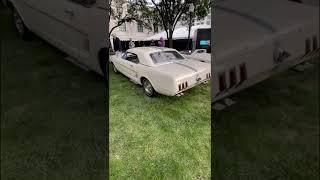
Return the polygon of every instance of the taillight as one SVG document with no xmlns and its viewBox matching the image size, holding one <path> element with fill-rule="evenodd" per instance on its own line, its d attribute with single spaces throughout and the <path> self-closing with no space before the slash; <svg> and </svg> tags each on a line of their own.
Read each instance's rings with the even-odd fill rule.
<svg viewBox="0 0 320 180">
<path fill-rule="evenodd" d="M 246 64 L 244 63 L 243 62 L 240 66 L 240 82 L 242 82 L 246 80 L 247 78 L 247 73 Z"/>
<path fill-rule="evenodd" d="M 315 34 L 312 39 L 313 41 L 313 50 L 317 50 L 318 48 L 317 36 Z"/>
<path fill-rule="evenodd" d="M 235 67 L 233 68 L 229 71 L 229 75 L 230 85 L 228 86 L 232 87 L 235 86 L 237 82 L 236 69 Z"/>
<path fill-rule="evenodd" d="M 178 85 L 179 92 L 180 91 L 188 87 L 188 82 L 184 82 Z"/>
<path fill-rule="evenodd" d="M 226 83 L 225 72 L 221 73 L 220 73 L 218 77 L 219 81 L 219 89 L 220 91 L 224 91 L 226 88 Z"/>
<path fill-rule="evenodd" d="M 212 78 L 211 77 L 211 73 L 207 73 L 206 75 L 206 79 Z"/>
<path fill-rule="evenodd" d="M 309 38 L 308 37 L 305 41 L 305 54 L 308 54 L 311 50 L 311 43 Z"/>
</svg>

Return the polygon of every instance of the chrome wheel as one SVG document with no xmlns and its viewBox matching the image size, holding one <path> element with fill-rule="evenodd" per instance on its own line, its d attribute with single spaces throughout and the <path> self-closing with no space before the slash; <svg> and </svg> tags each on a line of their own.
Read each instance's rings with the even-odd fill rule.
<svg viewBox="0 0 320 180">
<path fill-rule="evenodd" d="M 151 97 L 151 95 L 152 97 L 155 93 L 154 89 L 152 85 L 149 81 L 150 80 L 145 79 L 143 82 L 143 85 L 144 91 L 146 95 Z"/>
</svg>

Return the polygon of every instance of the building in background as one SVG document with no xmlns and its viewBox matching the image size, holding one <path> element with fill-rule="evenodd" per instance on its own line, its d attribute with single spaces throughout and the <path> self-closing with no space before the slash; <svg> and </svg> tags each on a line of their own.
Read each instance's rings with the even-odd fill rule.
<svg viewBox="0 0 320 180">
<path fill-rule="evenodd" d="M 120 26 L 113 30 L 112 34 L 116 34 L 122 41 L 128 41 L 131 37 L 133 41 L 141 41 L 145 39 L 147 37 L 153 36 L 156 32 L 157 34 L 159 30 L 157 27 L 153 28 L 153 30 L 150 30 L 144 27 L 143 26 L 143 25 L 134 21 L 134 22 L 129 23 L 129 22 L 124 23 Z M 110 23 L 110 29 L 116 25 L 116 20 L 115 20 L 111 18 Z"/>
</svg>

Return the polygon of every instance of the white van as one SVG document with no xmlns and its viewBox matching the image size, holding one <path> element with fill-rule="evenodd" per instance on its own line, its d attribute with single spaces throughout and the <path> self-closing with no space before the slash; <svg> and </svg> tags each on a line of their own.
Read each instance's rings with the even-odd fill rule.
<svg viewBox="0 0 320 180">
<path fill-rule="evenodd" d="M 282 0 L 243 0 L 239 1 L 227 0 L 223 0 L 214 4 L 214 14 L 213 18 L 214 26 L 212 33 L 214 43 L 212 57 L 212 81 L 211 85 L 212 97 L 212 102 L 218 101 L 245 88 L 249 87 L 267 78 L 273 74 L 290 68 L 309 59 L 314 56 L 319 56 L 319 7 L 313 6 Z"/>
<path fill-rule="evenodd" d="M 12 9 L 14 22 L 17 31 L 21 37 L 26 38 L 33 32 L 70 56 L 74 60 L 86 68 L 94 71 L 103 74 L 103 68 L 106 68 L 105 63 L 107 57 L 106 54 L 107 49 L 106 44 L 108 37 L 108 32 L 109 26 L 106 0 L 56 0 L 52 1 L 34 0 L 5 0 L 5 4 Z"/>
</svg>

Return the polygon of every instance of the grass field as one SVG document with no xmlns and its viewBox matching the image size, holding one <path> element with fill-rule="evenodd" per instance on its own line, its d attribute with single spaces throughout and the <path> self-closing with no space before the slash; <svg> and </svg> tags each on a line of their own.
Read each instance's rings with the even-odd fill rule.
<svg viewBox="0 0 320 180">
<path fill-rule="evenodd" d="M 120 74 L 114 74 L 110 67 L 110 116 L 110 173 L 111 179 L 143 179 L 210 179 L 210 85 L 202 85 L 187 91 L 185 95 L 181 97 L 168 97 L 160 95 L 152 98 L 145 96 L 140 86 L 132 83 L 124 76 Z"/>
<path fill-rule="evenodd" d="M 233 99 L 237 101 L 237 104 L 223 111 L 217 112 L 213 112 L 213 121 L 214 127 L 213 131 L 214 139 L 212 142 L 214 147 L 212 156 L 214 157 L 213 170 L 214 179 L 297 179 L 312 180 L 319 179 L 319 73 L 319 61 L 314 67 L 302 73 L 298 73 L 293 71 L 287 71 L 271 78 L 244 91 L 236 95 Z"/>
<path fill-rule="evenodd" d="M 54 179 L 91 179 L 95 180 L 104 178 L 107 174 L 105 165 L 106 159 L 106 129 L 104 129 L 106 122 L 105 87 L 102 78 L 91 73 L 86 72 L 63 59 L 64 55 L 38 38 L 25 42 L 19 39 L 12 25 L 9 11 L 2 9 L 0 10 L 1 50 L 1 179 L 21 180 Z"/>
</svg>

